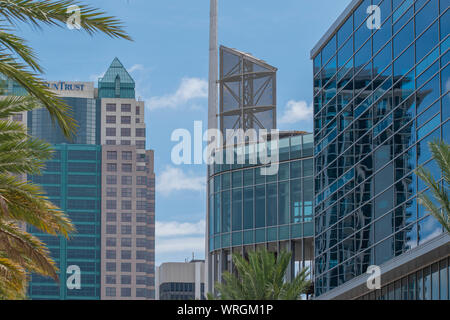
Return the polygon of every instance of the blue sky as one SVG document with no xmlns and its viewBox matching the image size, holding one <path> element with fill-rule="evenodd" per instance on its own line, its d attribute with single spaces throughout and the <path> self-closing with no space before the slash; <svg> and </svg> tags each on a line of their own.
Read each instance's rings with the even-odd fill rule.
<svg viewBox="0 0 450 320">
<path fill-rule="evenodd" d="M 194 251 L 196 258 L 204 258 L 205 180 L 205 167 L 200 165 L 176 166 L 171 162 L 171 151 L 175 143 L 169 140 L 174 129 L 183 128 L 193 132 L 194 121 L 207 121 L 208 40 L 209 36 L 209 0 L 104 0 L 84 1 L 118 17 L 125 22 L 127 32 L 133 37 L 134 42 L 110 39 L 102 35 L 91 37 L 82 32 L 46 27 L 39 31 L 24 25 L 20 27 L 20 34 L 26 38 L 35 49 L 45 70 L 45 78 L 49 80 L 96 81 L 106 70 L 116 55 L 120 59 L 136 81 L 137 96 L 146 101 L 147 147 L 155 150 L 155 168 L 157 176 L 156 215 L 157 223 L 156 264 L 171 261 L 183 261 L 191 257 Z M 245 0 L 219 0 L 219 44 L 248 52 L 278 68 L 277 83 L 279 129 L 312 130 L 312 64 L 309 58 L 311 49 L 348 4 L 351 0 Z"/>
</svg>

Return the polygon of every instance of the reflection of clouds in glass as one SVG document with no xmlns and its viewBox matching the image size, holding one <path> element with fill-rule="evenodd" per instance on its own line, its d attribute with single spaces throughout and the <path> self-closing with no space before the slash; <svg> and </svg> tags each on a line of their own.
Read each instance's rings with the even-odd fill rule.
<svg viewBox="0 0 450 320">
<path fill-rule="evenodd" d="M 442 227 L 438 221 L 433 217 L 430 217 L 426 219 L 420 224 L 420 231 L 421 237 L 420 242 L 423 243 L 427 242 L 438 236 L 443 233 L 442 232 Z"/>
<path fill-rule="evenodd" d="M 450 91 L 450 78 L 448 78 L 446 84 L 446 91 Z"/>
</svg>

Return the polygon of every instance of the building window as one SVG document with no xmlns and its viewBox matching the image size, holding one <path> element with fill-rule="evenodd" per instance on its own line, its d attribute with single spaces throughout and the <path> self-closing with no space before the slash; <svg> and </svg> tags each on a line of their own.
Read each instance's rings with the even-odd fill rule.
<svg viewBox="0 0 450 320">
<path fill-rule="evenodd" d="M 116 140 L 106 140 L 106 145 L 116 145 Z"/>
<path fill-rule="evenodd" d="M 136 197 L 139 198 L 146 198 L 147 196 L 147 189 L 141 188 L 137 188 L 136 193 Z"/>
<path fill-rule="evenodd" d="M 140 186 L 144 186 L 147 185 L 147 177 L 145 176 L 137 176 L 136 179 L 136 184 Z"/>
<path fill-rule="evenodd" d="M 117 164 L 115 163 L 108 163 L 107 166 L 107 171 L 110 172 L 117 172 Z"/>
<path fill-rule="evenodd" d="M 131 141 L 129 140 L 122 140 L 121 143 L 121 145 L 126 146 L 130 146 L 131 145 Z"/>
<path fill-rule="evenodd" d="M 117 243 L 116 238 L 107 238 L 106 241 L 106 246 L 111 247 L 115 247 Z"/>
<path fill-rule="evenodd" d="M 122 200 L 122 207 L 121 205 L 122 210 L 132 210 L 132 202 L 129 200 Z"/>
<path fill-rule="evenodd" d="M 106 228 L 106 232 L 107 234 L 111 234 L 112 235 L 117 234 L 117 229 L 116 225 L 107 225 Z"/>
<path fill-rule="evenodd" d="M 106 203 L 107 209 L 112 210 L 113 210 L 117 209 L 117 205 L 116 200 L 107 200 Z"/>
<path fill-rule="evenodd" d="M 136 266 L 136 272 L 140 273 L 144 273 L 147 272 L 147 264 L 143 263 L 137 263 Z"/>
<path fill-rule="evenodd" d="M 109 297 L 116 297 L 116 288 L 112 287 L 106 287 L 106 296 Z"/>
<path fill-rule="evenodd" d="M 121 241 L 121 246 L 124 247 L 131 247 L 132 245 L 132 239 L 130 238 L 122 238 Z"/>
<path fill-rule="evenodd" d="M 131 297 L 131 288 L 121 288 L 121 297 Z"/>
<path fill-rule="evenodd" d="M 115 151 L 107 151 L 107 160 L 117 160 L 117 152 Z"/>
<path fill-rule="evenodd" d="M 107 262 L 106 265 L 106 271 L 109 272 L 115 272 L 116 270 L 116 263 L 114 262 Z"/>
<path fill-rule="evenodd" d="M 147 223 L 147 214 L 143 213 L 137 213 L 136 216 L 136 222 L 141 223 Z"/>
<path fill-rule="evenodd" d="M 108 175 L 106 179 L 107 180 L 107 184 L 110 185 L 116 185 L 117 183 L 117 176 L 109 175 Z"/>
<path fill-rule="evenodd" d="M 136 166 L 136 171 L 139 172 L 145 172 L 146 171 L 146 167 L 144 166 Z"/>
<path fill-rule="evenodd" d="M 145 137 L 145 128 L 136 128 L 136 137 Z"/>
<path fill-rule="evenodd" d="M 148 255 L 146 251 L 137 251 L 136 254 L 136 258 L 139 260 L 147 260 L 148 256 Z"/>
<path fill-rule="evenodd" d="M 109 112 L 116 112 L 116 104 L 106 104 L 106 111 Z"/>
<path fill-rule="evenodd" d="M 121 128 L 121 136 L 124 137 L 131 137 L 131 129 L 129 128 Z"/>
<path fill-rule="evenodd" d="M 131 104 L 122 104 L 121 107 L 121 111 L 124 112 L 131 112 Z"/>
<path fill-rule="evenodd" d="M 131 272 L 131 263 L 121 263 L 121 272 Z"/>
<path fill-rule="evenodd" d="M 116 136 L 116 128 L 106 128 L 106 136 L 108 137 L 112 137 Z"/>
<path fill-rule="evenodd" d="M 130 151 L 123 151 L 122 154 L 122 160 L 132 160 L 132 152 Z"/>
<path fill-rule="evenodd" d="M 116 283 L 116 276 L 114 275 L 106 275 L 106 282 L 105 280 L 106 284 L 112 285 L 115 285 Z"/>
<path fill-rule="evenodd" d="M 124 185 L 132 185 L 132 178 L 134 177 L 130 176 L 122 176 L 121 181 L 123 186 Z"/>
<path fill-rule="evenodd" d="M 137 201 L 136 204 L 136 210 L 147 210 L 147 202 L 145 201 Z"/>
<path fill-rule="evenodd" d="M 135 119 L 136 124 L 139 124 L 140 123 L 140 119 L 138 118 Z"/>
<path fill-rule="evenodd" d="M 117 213 L 108 212 L 106 215 L 106 221 L 109 222 L 116 222 L 117 220 Z"/>
<path fill-rule="evenodd" d="M 140 115 L 140 107 L 138 106 L 136 106 L 136 115 Z"/>
<path fill-rule="evenodd" d="M 131 116 L 122 116 L 121 119 L 121 124 L 131 124 Z"/>
<path fill-rule="evenodd" d="M 132 196 L 132 188 L 122 188 L 121 192 L 121 196 L 124 198 L 131 198 Z"/>
<path fill-rule="evenodd" d="M 116 116 L 106 116 L 106 123 L 109 124 L 116 124 Z"/>
<path fill-rule="evenodd" d="M 121 284 L 130 285 L 131 283 L 131 276 L 129 275 L 122 275 L 121 278 Z"/>
<path fill-rule="evenodd" d="M 136 226 L 136 234 L 139 235 L 146 235 L 146 227 L 144 226 Z"/>
<path fill-rule="evenodd" d="M 131 223 L 132 221 L 132 214 L 130 213 L 122 213 L 121 216 L 121 222 L 127 222 Z"/>
<path fill-rule="evenodd" d="M 107 250 L 106 253 L 106 259 L 116 259 L 116 251 L 114 250 Z"/>
<path fill-rule="evenodd" d="M 122 164 L 122 172 L 128 172 L 126 173 L 132 172 L 132 164 Z"/>
<path fill-rule="evenodd" d="M 136 246 L 140 248 L 146 248 L 147 246 L 147 242 L 145 238 L 137 238 L 136 241 Z"/>
<path fill-rule="evenodd" d="M 117 188 L 113 188 L 109 187 L 107 189 L 107 197 L 117 197 Z"/>
<path fill-rule="evenodd" d="M 132 254 L 130 250 L 122 250 L 121 253 L 121 259 L 126 260 L 131 260 L 132 258 Z"/>
<path fill-rule="evenodd" d="M 137 142 L 136 140 L 136 145 L 137 149 L 145 149 L 146 145 L 146 141 L 144 140 L 138 140 Z"/>
<path fill-rule="evenodd" d="M 125 235 L 129 235 L 132 233 L 132 229 L 131 226 L 127 225 L 122 225 L 121 228 L 121 234 Z"/>
</svg>

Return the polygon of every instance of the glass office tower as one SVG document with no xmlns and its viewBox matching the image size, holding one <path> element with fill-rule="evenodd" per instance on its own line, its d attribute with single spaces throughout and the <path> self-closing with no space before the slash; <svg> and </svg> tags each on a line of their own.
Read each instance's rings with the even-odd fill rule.
<svg viewBox="0 0 450 320">
<path fill-rule="evenodd" d="M 280 160 L 278 174 L 267 176 L 261 175 L 261 164 L 250 165 L 255 144 L 245 145 L 245 164 L 217 164 L 209 166 L 208 183 L 209 192 L 208 227 L 210 272 L 208 276 L 211 284 L 221 281 L 223 271 L 233 271 L 231 253 L 245 254 L 258 248 L 266 248 L 272 252 L 278 252 L 284 250 L 294 253 L 288 273 L 288 279 L 292 279 L 296 272 L 301 268 L 309 266 L 313 258 L 313 213 L 312 209 L 313 193 L 313 134 L 289 133 L 281 133 L 279 142 L 280 150 Z M 240 147 L 233 147 L 237 159 Z"/>
<path fill-rule="evenodd" d="M 430 290 L 442 292 L 433 298 L 448 299 L 448 274 L 449 236 L 443 233 L 443 227 L 417 202 L 417 193 L 429 191 L 413 172 L 419 164 L 427 168 L 439 179 L 441 173 L 431 158 L 428 143 L 435 139 L 441 139 L 450 144 L 450 104 L 448 92 L 450 88 L 449 45 L 450 14 L 448 10 L 449 0 L 414 1 L 410 0 L 354 0 L 312 51 L 314 69 L 315 225 L 315 296 L 320 299 L 352 299 L 360 297 L 378 299 L 394 298 L 411 299 L 431 298 Z M 383 290 L 369 291 L 366 286 L 367 268 L 372 265 L 381 266 Z M 442 275 L 427 282 L 415 274 L 417 265 L 430 266 L 424 269 Z M 381 27 L 372 29 L 372 17 L 368 10 L 370 5 L 377 5 L 381 13 Z M 420 286 L 414 295 L 396 295 L 397 288 L 401 292 L 415 291 L 415 286 Z M 414 279 L 408 285 L 408 274 L 414 274 Z M 400 275 L 405 276 L 404 280 L 394 282 Z"/>
<path fill-rule="evenodd" d="M 100 225 L 101 221 L 101 146 L 93 145 L 60 144 L 54 145 L 55 153 L 53 159 L 46 163 L 46 167 L 42 176 L 28 177 L 32 182 L 40 185 L 52 202 L 66 212 L 78 231 L 68 240 L 62 237 L 56 237 L 45 234 L 33 227 L 28 227 L 28 231 L 34 234 L 49 247 L 51 255 L 60 271 L 59 273 L 60 283 L 56 283 L 53 279 L 33 274 L 29 285 L 29 298 L 34 299 L 59 299 L 63 300 L 70 299 L 96 300 L 100 299 L 100 263 L 101 241 Z M 77 266 L 81 271 L 81 288 L 74 290 L 65 285 L 72 272 L 67 273 L 71 266 Z"/>
</svg>

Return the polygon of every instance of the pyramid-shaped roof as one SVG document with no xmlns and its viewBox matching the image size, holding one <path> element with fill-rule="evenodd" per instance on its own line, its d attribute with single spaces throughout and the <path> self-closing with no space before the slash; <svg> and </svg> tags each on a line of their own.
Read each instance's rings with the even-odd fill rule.
<svg viewBox="0 0 450 320">
<path fill-rule="evenodd" d="M 117 57 L 116 56 L 113 61 L 103 77 L 103 78 L 99 79 L 99 82 L 104 83 L 115 83 L 117 76 L 119 76 L 120 80 L 121 83 L 125 83 L 134 84 L 135 82 L 126 69 Z"/>
</svg>

